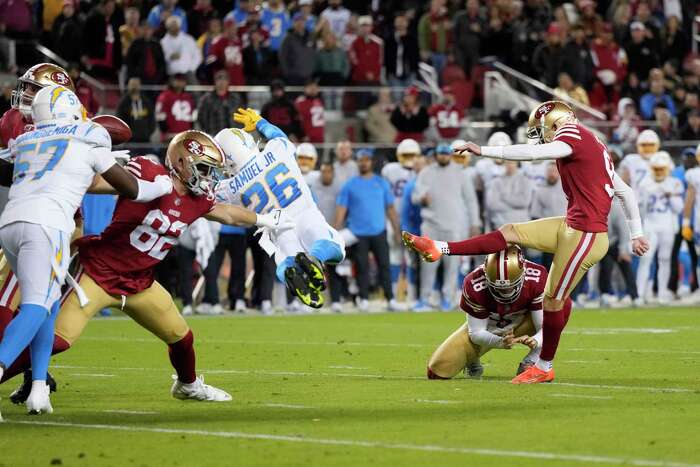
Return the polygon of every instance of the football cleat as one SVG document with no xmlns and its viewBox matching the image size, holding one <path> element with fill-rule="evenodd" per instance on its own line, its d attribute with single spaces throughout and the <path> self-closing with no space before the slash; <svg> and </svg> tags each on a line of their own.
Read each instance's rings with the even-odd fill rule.
<svg viewBox="0 0 700 467">
<path fill-rule="evenodd" d="M 518 367 L 516 372 L 516 376 L 519 375 L 524 372 L 529 368 L 533 366 L 534 366 L 534 362 L 533 362 L 529 360 L 524 360 L 522 361 L 521 361 Z"/>
<path fill-rule="evenodd" d="M 554 370 L 545 371 L 540 369 L 536 365 L 532 365 L 524 371 L 511 380 L 511 384 L 528 384 L 547 383 L 554 380 Z"/>
<path fill-rule="evenodd" d="M 49 395 L 50 393 L 50 388 L 46 383 L 41 386 L 38 385 L 33 387 L 26 401 L 26 406 L 28 414 L 32 415 L 36 415 L 44 413 L 50 414 L 54 412 L 51 404 Z"/>
<path fill-rule="evenodd" d="M 23 381 L 20 386 L 15 389 L 9 396 L 10 400 L 13 404 L 21 404 L 26 402 L 30 394 L 32 387 L 32 375 L 31 370 L 26 370 L 23 375 Z M 51 374 L 47 372 L 46 382 L 51 392 L 57 392 L 57 384 Z"/>
<path fill-rule="evenodd" d="M 302 303 L 313 308 L 322 308 L 324 301 L 324 297 L 319 291 L 311 287 L 306 279 L 305 274 L 297 268 L 297 265 L 286 269 L 284 274 L 285 278 L 285 283 L 291 294 L 299 298 Z"/>
<path fill-rule="evenodd" d="M 476 360 L 475 362 L 469 363 L 465 369 L 465 372 L 469 378 L 479 379 L 483 376 L 484 369 L 480 361 Z"/>
<path fill-rule="evenodd" d="M 307 277 L 308 282 L 310 287 L 320 292 L 326 289 L 326 283 L 323 265 L 320 261 L 312 256 L 306 254 L 306 253 L 301 252 L 296 255 L 295 260 L 296 263 Z"/>
<path fill-rule="evenodd" d="M 425 262 L 434 262 L 440 259 L 442 252 L 438 249 L 433 240 L 427 237 L 418 236 L 405 231 L 403 231 L 402 234 L 403 243 L 407 248 L 412 250 L 419 254 Z"/>
<path fill-rule="evenodd" d="M 193 383 L 186 384 L 179 381 L 175 375 L 173 375 L 174 382 L 171 390 L 171 394 L 174 398 L 182 400 L 191 400 L 217 402 L 231 401 L 232 397 L 229 393 L 205 383 L 202 375 L 198 376 Z"/>
</svg>

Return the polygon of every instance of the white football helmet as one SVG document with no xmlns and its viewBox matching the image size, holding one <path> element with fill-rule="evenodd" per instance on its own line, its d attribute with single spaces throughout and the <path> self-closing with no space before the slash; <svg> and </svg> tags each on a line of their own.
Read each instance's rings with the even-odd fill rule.
<svg viewBox="0 0 700 467">
<path fill-rule="evenodd" d="M 413 167 L 414 158 L 421 155 L 421 150 L 420 146 L 416 140 L 408 138 L 401 141 L 397 147 L 396 151 L 396 155 L 397 159 L 402 166 L 406 168 L 412 169 Z"/>
<path fill-rule="evenodd" d="M 47 121 L 54 120 L 64 123 L 71 123 L 87 120 L 87 112 L 74 92 L 60 85 L 53 85 L 42 88 L 38 91 L 33 100 L 31 111 L 32 121 L 37 125 Z"/>
<path fill-rule="evenodd" d="M 318 157 L 317 152 L 315 148 L 312 144 L 308 143 L 300 143 L 296 150 L 296 159 L 302 173 L 307 174 L 315 169 Z"/>
<path fill-rule="evenodd" d="M 660 151 L 650 157 L 650 166 L 652 170 L 655 181 L 662 181 L 669 176 L 671 171 L 673 167 L 673 162 L 671 158 L 669 153 L 665 151 Z"/>
<path fill-rule="evenodd" d="M 639 134 L 637 138 L 636 143 L 638 154 L 642 155 L 644 158 L 648 159 L 654 154 L 658 152 L 660 147 L 660 141 L 659 137 L 655 131 L 649 129 L 645 129 Z"/>
<path fill-rule="evenodd" d="M 489 138 L 487 142 L 487 146 L 507 146 L 512 145 L 512 140 L 508 134 L 504 132 L 494 132 Z"/>
<path fill-rule="evenodd" d="M 258 144 L 250 134 L 242 129 L 234 128 L 228 128 L 220 131 L 214 138 L 224 151 L 225 157 L 225 170 L 228 175 L 235 175 L 249 161 L 251 157 L 259 153 Z"/>
</svg>

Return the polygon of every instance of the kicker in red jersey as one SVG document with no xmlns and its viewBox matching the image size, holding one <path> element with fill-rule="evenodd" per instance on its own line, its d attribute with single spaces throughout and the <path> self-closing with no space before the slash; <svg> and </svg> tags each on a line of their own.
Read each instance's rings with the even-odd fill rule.
<svg viewBox="0 0 700 467">
<path fill-rule="evenodd" d="M 572 155 L 557 160 L 557 165 L 561 178 L 562 187 L 568 201 L 568 206 L 566 216 L 567 225 L 575 229 L 585 232 L 608 232 L 608 216 L 614 191 L 613 186 L 614 166 L 606 147 L 590 130 L 577 123 L 566 123 L 556 131 L 553 141 L 561 141 L 568 144 L 572 149 Z"/>
<path fill-rule="evenodd" d="M 463 311 L 479 319 L 488 319 L 494 323 L 496 328 L 507 329 L 518 325 L 527 314 L 535 310 L 541 310 L 543 306 L 543 296 L 547 279 L 547 270 L 543 266 L 526 260 L 524 263 L 525 275 L 522 288 L 517 299 L 509 304 L 499 303 L 492 295 L 487 285 L 485 269 L 483 265 L 477 268 L 465 277 L 460 305 Z"/>
<path fill-rule="evenodd" d="M 195 196 L 191 194 L 181 195 L 174 192 L 147 203 L 139 203 L 122 197 L 118 200 L 111 223 L 101 235 L 83 237 L 75 242 L 79 249 L 80 262 L 88 274 L 108 293 L 118 295 L 132 295 L 148 288 L 154 282 L 154 268 L 167 254 L 170 249 L 177 244 L 179 236 L 192 222 L 211 211 L 215 202 L 203 196 Z M 137 177 L 147 181 L 153 181 L 156 176 L 168 174 L 166 167 L 142 157 L 130 160 L 126 168 Z"/>
<path fill-rule="evenodd" d="M 17 138 L 20 135 L 33 129 L 33 124 L 27 121 L 18 109 L 12 108 L 4 113 L 0 119 L 0 145 L 4 148 L 8 147 L 10 140 Z"/>
</svg>

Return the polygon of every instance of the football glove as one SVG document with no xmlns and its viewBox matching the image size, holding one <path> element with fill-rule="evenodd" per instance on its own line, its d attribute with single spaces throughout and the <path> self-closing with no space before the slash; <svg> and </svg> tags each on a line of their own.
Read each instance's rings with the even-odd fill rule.
<svg viewBox="0 0 700 467">
<path fill-rule="evenodd" d="M 693 231 L 692 227 L 688 226 L 683 226 L 681 232 L 682 237 L 687 241 L 692 241 L 693 239 Z"/>
<path fill-rule="evenodd" d="M 235 121 L 243 125 L 245 131 L 250 132 L 256 130 L 257 122 L 261 120 L 262 118 L 256 111 L 250 108 L 242 109 L 244 108 L 239 108 L 234 114 L 234 121 Z"/>
</svg>

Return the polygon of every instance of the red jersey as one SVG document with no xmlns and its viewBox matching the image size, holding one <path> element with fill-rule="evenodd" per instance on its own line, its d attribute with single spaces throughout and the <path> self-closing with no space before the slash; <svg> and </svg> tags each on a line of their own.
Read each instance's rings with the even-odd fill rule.
<svg viewBox="0 0 700 467">
<path fill-rule="evenodd" d="M 381 77 L 381 70 L 383 62 L 383 41 L 377 36 L 371 34 L 365 39 L 358 37 L 353 41 L 348 52 L 352 66 L 351 75 L 351 80 L 356 83 L 371 82 L 379 82 Z"/>
<path fill-rule="evenodd" d="M 568 200 L 566 219 L 567 225 L 580 231 L 596 233 L 608 231 L 608 217 L 614 192 L 613 186 L 614 166 L 606 147 L 590 130 L 577 123 L 568 123 L 558 128 L 552 141 L 561 141 L 568 144 L 572 149 L 572 154 L 567 157 L 557 159 L 556 163 L 561 177 L 562 188 Z"/>
<path fill-rule="evenodd" d="M 459 135 L 461 128 L 461 121 L 464 116 L 463 110 L 454 105 L 450 106 L 442 104 L 437 104 L 430 107 L 428 112 L 432 119 L 435 127 L 441 138 L 450 139 L 455 138 Z"/>
<path fill-rule="evenodd" d="M 192 129 L 195 118 L 195 111 L 196 107 L 192 95 L 186 92 L 176 92 L 169 88 L 160 93 L 157 99 L 156 106 L 156 120 L 159 122 L 165 122 L 166 131 L 162 134 L 161 138 L 164 142 L 175 134 Z"/>
<path fill-rule="evenodd" d="M 300 116 L 305 134 L 311 143 L 320 143 L 324 142 L 324 133 L 325 123 L 323 103 L 319 96 L 313 97 L 302 95 L 295 100 L 295 106 Z"/>
<path fill-rule="evenodd" d="M 515 327 L 521 322 L 525 316 L 533 311 L 542 310 L 545 285 L 547 278 L 547 270 L 543 266 L 526 260 L 524 264 L 525 268 L 525 276 L 521 291 L 518 297 L 512 304 L 502 304 L 495 300 L 487 285 L 484 267 L 480 266 L 468 274 L 464 279 L 462 295 L 460 302 L 460 308 L 466 313 L 479 319 L 489 319 L 488 328 L 500 331 L 506 331 Z"/>
<path fill-rule="evenodd" d="M 80 263 L 91 278 L 97 282 L 106 292 L 115 295 L 133 295 L 151 286 L 154 280 L 154 268 L 178 242 L 178 237 L 192 222 L 211 211 L 215 201 L 204 196 L 180 195 L 174 192 L 147 203 L 139 203 L 123 197 L 119 197 L 111 223 L 101 235 L 86 236 L 75 241 L 79 252 Z M 126 167 L 134 176 L 147 181 L 153 181 L 157 175 L 167 175 L 166 167 L 142 157 L 130 160 Z"/>
<path fill-rule="evenodd" d="M 241 40 L 237 38 L 232 40 L 222 35 L 214 39 L 209 50 L 209 56 L 213 63 L 215 72 L 221 69 L 226 70 L 229 76 L 230 84 L 236 86 L 245 84 L 242 55 L 243 46 Z"/>
<path fill-rule="evenodd" d="M 12 140 L 24 133 L 33 129 L 33 124 L 27 121 L 18 109 L 14 108 L 11 108 L 4 113 L 0 119 L 0 145 L 4 148 L 9 147 L 10 140 Z"/>
</svg>

